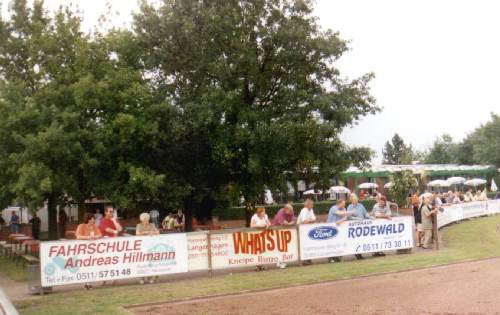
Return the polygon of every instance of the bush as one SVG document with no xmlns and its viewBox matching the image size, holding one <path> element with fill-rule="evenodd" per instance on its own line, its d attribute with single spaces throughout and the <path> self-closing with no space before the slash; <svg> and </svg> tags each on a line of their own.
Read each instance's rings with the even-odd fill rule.
<svg viewBox="0 0 500 315">
<path fill-rule="evenodd" d="M 214 209 L 212 212 L 212 216 L 218 216 L 220 220 L 244 220 L 245 216 L 245 207 L 230 207 L 232 208 L 220 209 Z M 314 203 L 314 210 L 315 214 L 327 214 L 329 210 L 335 203 L 335 201 L 327 200 L 329 201 L 319 201 Z M 266 209 L 266 212 L 271 220 L 284 205 L 280 204 L 278 205 L 258 205 L 255 207 L 262 207 Z M 370 199 L 359 202 L 363 204 L 368 211 L 371 211 L 375 203 L 376 200 Z M 304 206 L 304 203 L 294 203 L 293 205 L 296 217 Z M 347 202 L 347 206 L 350 204 Z"/>
</svg>

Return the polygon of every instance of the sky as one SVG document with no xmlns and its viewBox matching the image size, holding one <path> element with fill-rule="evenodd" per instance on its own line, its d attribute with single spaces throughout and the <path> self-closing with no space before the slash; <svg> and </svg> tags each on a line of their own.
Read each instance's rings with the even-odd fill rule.
<svg viewBox="0 0 500 315">
<path fill-rule="evenodd" d="M 376 77 L 370 85 L 372 94 L 377 100 L 377 104 L 383 109 L 381 113 L 364 118 L 356 125 L 345 130 L 341 138 L 348 144 L 354 146 L 370 146 L 377 154 L 375 164 L 380 162 L 383 144 L 397 132 L 417 149 L 427 149 L 438 135 L 449 133 L 458 141 L 490 118 L 490 112 L 500 113 L 497 84 L 500 73 L 500 42 L 498 35 L 500 20 L 497 16 L 500 8 L 500 2 L 481 0 L 398 0 L 316 0 L 315 12 L 322 26 L 339 32 L 341 37 L 350 41 L 350 50 L 338 61 L 337 66 L 346 77 L 354 78 L 368 72 L 374 72 Z M 136 0 L 45 0 L 47 8 L 54 9 L 61 5 L 77 5 L 84 13 L 84 28 L 89 29 L 96 24 L 99 16 L 106 12 L 110 24 L 116 26 L 128 26 L 132 20 L 131 12 L 138 8 Z M 7 3 L 3 4 L 2 15 L 6 17 Z M 106 9 L 106 3 L 111 4 L 112 11 Z"/>
</svg>

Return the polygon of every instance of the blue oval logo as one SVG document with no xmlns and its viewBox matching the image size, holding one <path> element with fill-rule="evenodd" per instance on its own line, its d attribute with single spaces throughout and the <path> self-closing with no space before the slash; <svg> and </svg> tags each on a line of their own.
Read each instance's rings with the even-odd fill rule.
<svg viewBox="0 0 500 315">
<path fill-rule="evenodd" d="M 334 237 L 338 234 L 338 230 L 334 227 L 326 226 L 322 226 L 324 227 L 317 227 L 309 231 L 308 235 L 310 239 L 315 240 L 325 240 L 330 239 Z"/>
</svg>

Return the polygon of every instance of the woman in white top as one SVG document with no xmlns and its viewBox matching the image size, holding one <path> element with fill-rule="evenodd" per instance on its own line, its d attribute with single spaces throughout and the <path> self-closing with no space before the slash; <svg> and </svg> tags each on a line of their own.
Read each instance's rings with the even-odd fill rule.
<svg viewBox="0 0 500 315">
<path fill-rule="evenodd" d="M 270 226 L 271 225 L 267 215 L 265 212 L 265 208 L 257 208 L 255 213 L 252 217 L 250 226 L 253 228 L 266 228 Z"/>
<path fill-rule="evenodd" d="M 306 224 L 313 223 L 317 220 L 316 219 L 313 208 L 313 202 L 311 199 L 307 199 L 304 204 L 304 208 L 301 210 L 299 215 L 297 219 L 297 224 Z"/>
</svg>

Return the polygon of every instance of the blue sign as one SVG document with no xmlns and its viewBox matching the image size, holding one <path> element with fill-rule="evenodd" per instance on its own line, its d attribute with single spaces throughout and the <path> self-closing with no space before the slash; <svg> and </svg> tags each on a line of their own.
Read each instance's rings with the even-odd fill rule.
<svg viewBox="0 0 500 315">
<path fill-rule="evenodd" d="M 325 240 L 330 239 L 334 237 L 338 234 L 338 232 L 337 228 L 329 226 L 323 226 L 321 227 L 317 227 L 309 231 L 308 235 L 310 239 L 315 240 Z"/>
</svg>

